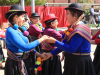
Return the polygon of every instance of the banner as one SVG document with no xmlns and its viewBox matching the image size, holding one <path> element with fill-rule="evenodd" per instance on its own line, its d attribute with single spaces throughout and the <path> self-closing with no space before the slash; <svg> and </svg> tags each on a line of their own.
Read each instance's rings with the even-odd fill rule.
<svg viewBox="0 0 100 75">
<path fill-rule="evenodd" d="M 41 21 L 41 22 L 43 25 L 44 28 L 45 26 L 45 25 L 43 21 L 46 15 L 49 14 L 55 14 L 56 17 L 60 17 L 57 19 L 59 23 L 58 26 L 59 27 L 66 27 L 66 25 L 70 23 L 67 22 L 67 20 L 66 16 L 67 12 L 64 8 L 66 7 L 58 6 L 36 6 L 35 8 L 35 12 L 36 12 L 40 15 Z M 0 6 L 0 26 L 3 22 L 7 22 L 7 19 L 5 17 L 5 13 L 9 11 L 10 7 L 11 6 Z M 25 12 L 26 10 L 29 17 L 31 16 L 31 6 L 25 6 Z"/>
</svg>

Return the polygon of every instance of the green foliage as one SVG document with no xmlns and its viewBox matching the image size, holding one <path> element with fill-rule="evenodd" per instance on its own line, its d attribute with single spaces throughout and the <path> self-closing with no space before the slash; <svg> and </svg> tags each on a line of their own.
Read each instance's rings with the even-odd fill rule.
<svg viewBox="0 0 100 75">
<path fill-rule="evenodd" d="M 24 3 L 25 1 L 25 6 L 30 5 L 31 5 L 31 0 L 25 0 Z"/>
<path fill-rule="evenodd" d="M 94 3 L 94 0 L 76 0 L 76 3 Z"/>
<path fill-rule="evenodd" d="M 90 10 L 85 10 L 84 9 L 85 13 L 84 12 L 85 16 L 89 14 L 90 12 Z"/>
<path fill-rule="evenodd" d="M 35 0 L 35 5 L 43 5 L 48 1 L 45 0 Z"/>
<path fill-rule="evenodd" d="M 11 5 L 16 4 L 20 4 L 21 2 L 21 0 L 0 0 L 0 6 Z M 48 1 L 50 0 L 35 0 L 35 5 L 43 5 Z M 31 5 L 31 0 L 24 0 L 25 2 L 26 7 L 27 5 Z"/>
<path fill-rule="evenodd" d="M 50 0 L 35 0 L 35 5 L 43 5 L 48 1 Z M 25 0 L 25 5 L 31 5 L 31 0 Z"/>
<path fill-rule="evenodd" d="M 0 4 L 1 6 L 4 5 L 8 5 L 17 4 L 21 1 L 19 0 L 0 0 Z"/>
</svg>

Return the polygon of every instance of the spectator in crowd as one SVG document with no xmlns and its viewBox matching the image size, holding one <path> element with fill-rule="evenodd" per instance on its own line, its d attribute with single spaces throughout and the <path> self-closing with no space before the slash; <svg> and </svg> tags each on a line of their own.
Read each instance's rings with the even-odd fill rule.
<svg viewBox="0 0 100 75">
<path fill-rule="evenodd" d="M 40 15 L 39 17 L 38 13 L 32 13 L 30 19 L 31 17 L 31 24 L 33 24 L 39 28 L 39 29 L 43 31 L 44 29 L 41 23 L 40 22 Z"/>
<path fill-rule="evenodd" d="M 96 6 L 92 5 L 90 10 L 90 14 L 89 19 L 90 17 L 89 21 L 88 26 L 90 26 L 90 23 L 93 22 L 93 24 L 97 27 L 98 27 L 96 23 L 94 18 L 94 14 L 96 14 L 96 12 L 94 12 L 94 7 Z"/>
<path fill-rule="evenodd" d="M 22 29 L 27 30 L 29 29 L 29 21 L 27 20 L 29 20 L 27 15 L 24 15 L 24 22 L 22 26 L 21 27 Z"/>
<path fill-rule="evenodd" d="M 42 26 L 42 24 L 40 22 L 40 15 L 39 17 L 38 13 L 32 13 L 30 19 L 31 17 L 31 23 L 29 29 L 29 33 L 33 41 L 34 40 L 35 40 L 41 37 L 42 35 L 42 33 L 44 29 Z M 36 51 L 40 52 L 41 50 L 41 45 L 39 45 L 35 48 L 36 50 Z"/>
</svg>

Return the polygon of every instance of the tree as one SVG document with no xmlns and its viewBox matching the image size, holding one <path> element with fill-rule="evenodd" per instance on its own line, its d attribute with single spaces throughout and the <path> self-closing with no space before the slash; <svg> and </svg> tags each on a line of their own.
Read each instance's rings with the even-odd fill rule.
<svg viewBox="0 0 100 75">
<path fill-rule="evenodd" d="M 43 5 L 50 0 L 35 0 L 35 5 Z"/>
<path fill-rule="evenodd" d="M 3 6 L 11 5 L 16 4 L 20 4 L 21 1 L 19 0 L 0 0 L 0 5 Z M 35 5 L 43 5 L 49 0 L 35 0 Z M 31 5 L 31 0 L 23 0 L 25 1 L 25 5 Z"/>
<path fill-rule="evenodd" d="M 6 5 L 19 4 L 20 2 L 20 0 L 0 0 L 0 5 L 3 5 L 1 6 Z"/>
<path fill-rule="evenodd" d="M 76 0 L 76 3 L 94 3 L 96 1 L 94 0 Z"/>
</svg>

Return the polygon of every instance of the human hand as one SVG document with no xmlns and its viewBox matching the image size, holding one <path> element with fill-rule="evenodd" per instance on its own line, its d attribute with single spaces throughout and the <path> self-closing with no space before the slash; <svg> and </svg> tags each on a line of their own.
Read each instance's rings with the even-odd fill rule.
<svg viewBox="0 0 100 75">
<path fill-rule="evenodd" d="M 45 59 L 47 57 L 43 54 L 39 54 L 41 53 L 37 52 L 34 54 L 38 57 Z"/>
<path fill-rule="evenodd" d="M 47 57 L 43 54 L 40 54 L 40 58 L 45 59 Z"/>
<path fill-rule="evenodd" d="M 38 39 L 39 43 L 41 43 L 41 42 L 46 40 L 48 37 L 47 35 L 43 35 L 42 37 Z"/>
<path fill-rule="evenodd" d="M 48 36 L 46 35 L 44 35 L 40 38 L 43 39 L 44 42 L 47 38 L 48 40 Z"/>
<path fill-rule="evenodd" d="M 49 37 L 45 40 L 49 43 L 55 43 L 56 41 L 56 39 L 52 37 Z"/>
<path fill-rule="evenodd" d="M 91 42 L 91 44 L 95 44 L 95 40 L 91 40 L 90 44 Z"/>
<path fill-rule="evenodd" d="M 53 55 L 50 53 L 42 53 L 46 56 L 45 60 L 49 59 L 51 56 L 53 59 Z"/>
</svg>

